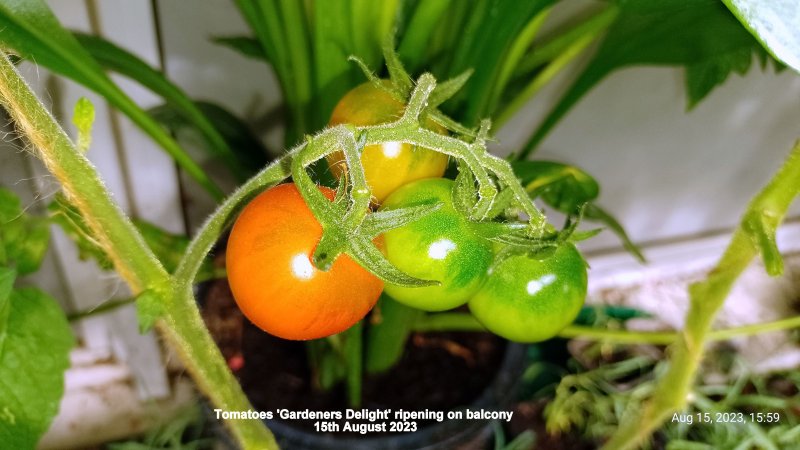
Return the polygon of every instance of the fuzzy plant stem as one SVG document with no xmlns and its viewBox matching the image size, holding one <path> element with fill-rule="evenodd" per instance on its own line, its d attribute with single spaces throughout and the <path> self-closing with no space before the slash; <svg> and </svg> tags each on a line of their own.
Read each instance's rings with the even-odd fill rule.
<svg viewBox="0 0 800 450">
<path fill-rule="evenodd" d="M 173 279 L 168 274 L 129 219 L 114 202 L 91 163 L 75 146 L 57 122 L 36 97 L 5 55 L 0 60 L 0 100 L 21 132 L 26 136 L 49 171 L 60 181 L 63 191 L 79 210 L 97 239 L 112 261 L 116 270 L 128 284 L 135 295 L 148 291 L 157 297 L 164 314 L 157 324 L 162 334 L 176 349 L 200 388 L 212 401 L 216 407 L 233 411 L 246 411 L 252 408 L 202 322 L 193 296 L 178 295 L 192 280 Z M 260 420 L 235 420 L 226 422 L 235 439 L 244 449 L 276 449 L 277 445 L 271 433 Z M 285 172 L 277 162 L 270 170 L 285 177 Z"/>
<path fill-rule="evenodd" d="M 658 381 L 652 397 L 643 405 L 632 405 L 620 426 L 603 448 L 607 450 L 620 450 L 640 447 L 653 432 L 660 427 L 667 417 L 684 406 L 703 355 L 704 346 L 708 339 L 712 323 L 717 312 L 723 304 L 735 281 L 756 256 L 760 253 L 770 274 L 781 273 L 780 257 L 774 244 L 775 231 L 785 215 L 792 201 L 800 192 L 800 142 L 798 142 L 784 164 L 764 189 L 752 200 L 721 259 L 705 280 L 691 285 L 689 289 L 690 303 L 685 326 L 676 342 L 671 348 L 668 369 Z"/>
</svg>

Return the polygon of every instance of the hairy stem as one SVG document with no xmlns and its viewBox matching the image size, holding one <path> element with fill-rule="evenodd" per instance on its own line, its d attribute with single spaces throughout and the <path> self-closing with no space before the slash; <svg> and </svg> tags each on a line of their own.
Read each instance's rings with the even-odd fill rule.
<svg viewBox="0 0 800 450">
<path fill-rule="evenodd" d="M 53 117 L 41 103 L 5 55 L 0 58 L 0 100 L 15 123 L 19 131 L 26 136 L 47 168 L 61 183 L 65 195 L 79 210 L 94 233 L 94 237 L 107 252 L 116 269 L 136 293 L 146 289 L 157 289 L 165 287 L 168 275 L 135 227 L 113 200 L 90 162 L 75 146 Z"/>
<path fill-rule="evenodd" d="M 191 279 L 179 282 L 169 276 L 129 219 L 112 200 L 93 166 L 74 145 L 52 116 L 39 101 L 8 59 L 4 55 L 0 60 L 0 100 L 20 130 L 36 148 L 37 154 L 51 173 L 58 178 L 66 195 L 76 207 L 113 263 L 116 270 L 129 285 L 134 295 L 146 290 L 152 291 L 160 300 L 163 307 L 163 317 L 157 324 L 162 334 L 177 350 L 186 366 L 203 392 L 210 397 L 217 407 L 227 410 L 240 411 L 252 409 L 203 323 L 191 291 Z M 243 448 L 249 449 L 278 448 L 271 434 L 260 420 L 236 420 L 227 422 L 232 433 Z M 203 260 L 204 253 L 196 259 L 195 274 Z"/>
</svg>

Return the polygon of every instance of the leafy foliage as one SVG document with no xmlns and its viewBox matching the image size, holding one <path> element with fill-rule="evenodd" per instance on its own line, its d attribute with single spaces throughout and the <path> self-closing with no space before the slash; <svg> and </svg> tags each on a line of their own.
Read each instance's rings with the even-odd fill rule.
<svg viewBox="0 0 800 450">
<path fill-rule="evenodd" d="M 0 406 L 0 441 L 9 448 L 34 448 L 40 437 L 44 433 L 58 410 L 59 401 L 63 393 L 64 373 L 69 364 L 68 354 L 74 343 L 70 328 L 58 304 L 46 294 L 36 289 L 27 288 L 13 291 L 5 301 L 10 303 L 6 315 L 4 327 L 0 326 L 1 341 L 0 356 Z M 0 297 L 0 312 L 4 309 Z"/>
<path fill-rule="evenodd" d="M 113 264 L 101 246 L 93 237 L 90 229 L 76 207 L 67 200 L 64 195 L 59 193 L 48 206 L 51 221 L 59 226 L 76 245 L 79 251 L 79 257 L 84 260 L 92 259 L 96 261 L 103 270 L 113 270 Z M 183 235 L 172 234 L 153 224 L 142 220 L 134 220 L 134 224 L 150 248 L 155 254 L 168 272 L 172 272 L 176 269 L 182 255 L 189 243 L 189 238 Z M 200 281 L 215 278 L 215 272 L 210 260 L 205 260 L 198 275 Z"/>
<path fill-rule="evenodd" d="M 76 145 L 81 152 L 87 152 L 91 145 L 91 132 L 95 117 L 95 112 L 93 104 L 86 97 L 81 97 L 75 105 L 74 109 L 72 122 L 76 126 L 78 133 L 78 137 Z"/>
<path fill-rule="evenodd" d="M 134 440 L 112 443 L 108 445 L 109 450 L 209 450 L 214 448 L 214 440 L 204 435 L 205 416 L 199 406 L 193 406 L 182 411 L 172 420 L 168 423 L 150 430 L 141 438 Z"/>
<path fill-rule="evenodd" d="M 21 203 L 14 193 L 7 189 L 0 187 L 0 264 L 9 264 L 21 275 L 32 273 L 38 269 L 43 259 L 49 243 L 49 230 L 47 220 L 29 215 L 23 211 Z"/>
</svg>

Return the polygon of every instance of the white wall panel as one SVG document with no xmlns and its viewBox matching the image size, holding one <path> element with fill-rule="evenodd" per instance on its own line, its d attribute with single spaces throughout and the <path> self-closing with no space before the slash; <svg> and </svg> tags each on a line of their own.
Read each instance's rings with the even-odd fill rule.
<svg viewBox="0 0 800 450">
<path fill-rule="evenodd" d="M 643 242 L 684 237 L 732 227 L 736 224 L 748 201 L 778 168 L 800 134 L 800 76 L 788 70 L 776 76 L 770 69 L 766 74 L 755 67 L 745 78 L 734 75 L 693 110 L 687 113 L 682 72 L 676 69 L 658 68 L 631 68 L 611 75 L 583 99 L 542 144 L 534 158 L 562 160 L 579 165 L 597 178 L 601 185 L 600 203 L 612 211 L 624 223 L 634 240 Z M 501 151 L 511 151 L 522 145 L 532 129 L 565 86 L 563 81 L 529 104 L 500 134 Z M 585 248 L 617 247 L 617 240 L 608 231 L 584 244 Z M 792 214 L 800 214 L 796 204 Z"/>
</svg>

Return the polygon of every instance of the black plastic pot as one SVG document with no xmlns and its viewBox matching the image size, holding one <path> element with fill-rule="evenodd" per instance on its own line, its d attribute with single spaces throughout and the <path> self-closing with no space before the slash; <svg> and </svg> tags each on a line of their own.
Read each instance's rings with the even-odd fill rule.
<svg viewBox="0 0 800 450">
<path fill-rule="evenodd" d="M 447 420 L 424 427 L 414 433 L 402 433 L 374 436 L 367 435 L 363 438 L 351 437 L 340 437 L 335 434 L 310 432 L 292 427 L 289 423 L 276 420 L 266 420 L 266 424 L 274 433 L 281 448 L 291 450 L 473 450 L 484 449 L 491 436 L 491 428 L 488 420 Z M 481 395 L 472 403 L 463 408 L 473 410 L 502 410 L 510 405 L 513 401 L 520 376 L 524 368 L 525 346 L 519 344 L 509 343 L 506 348 L 502 363 L 493 381 Z"/>
</svg>

